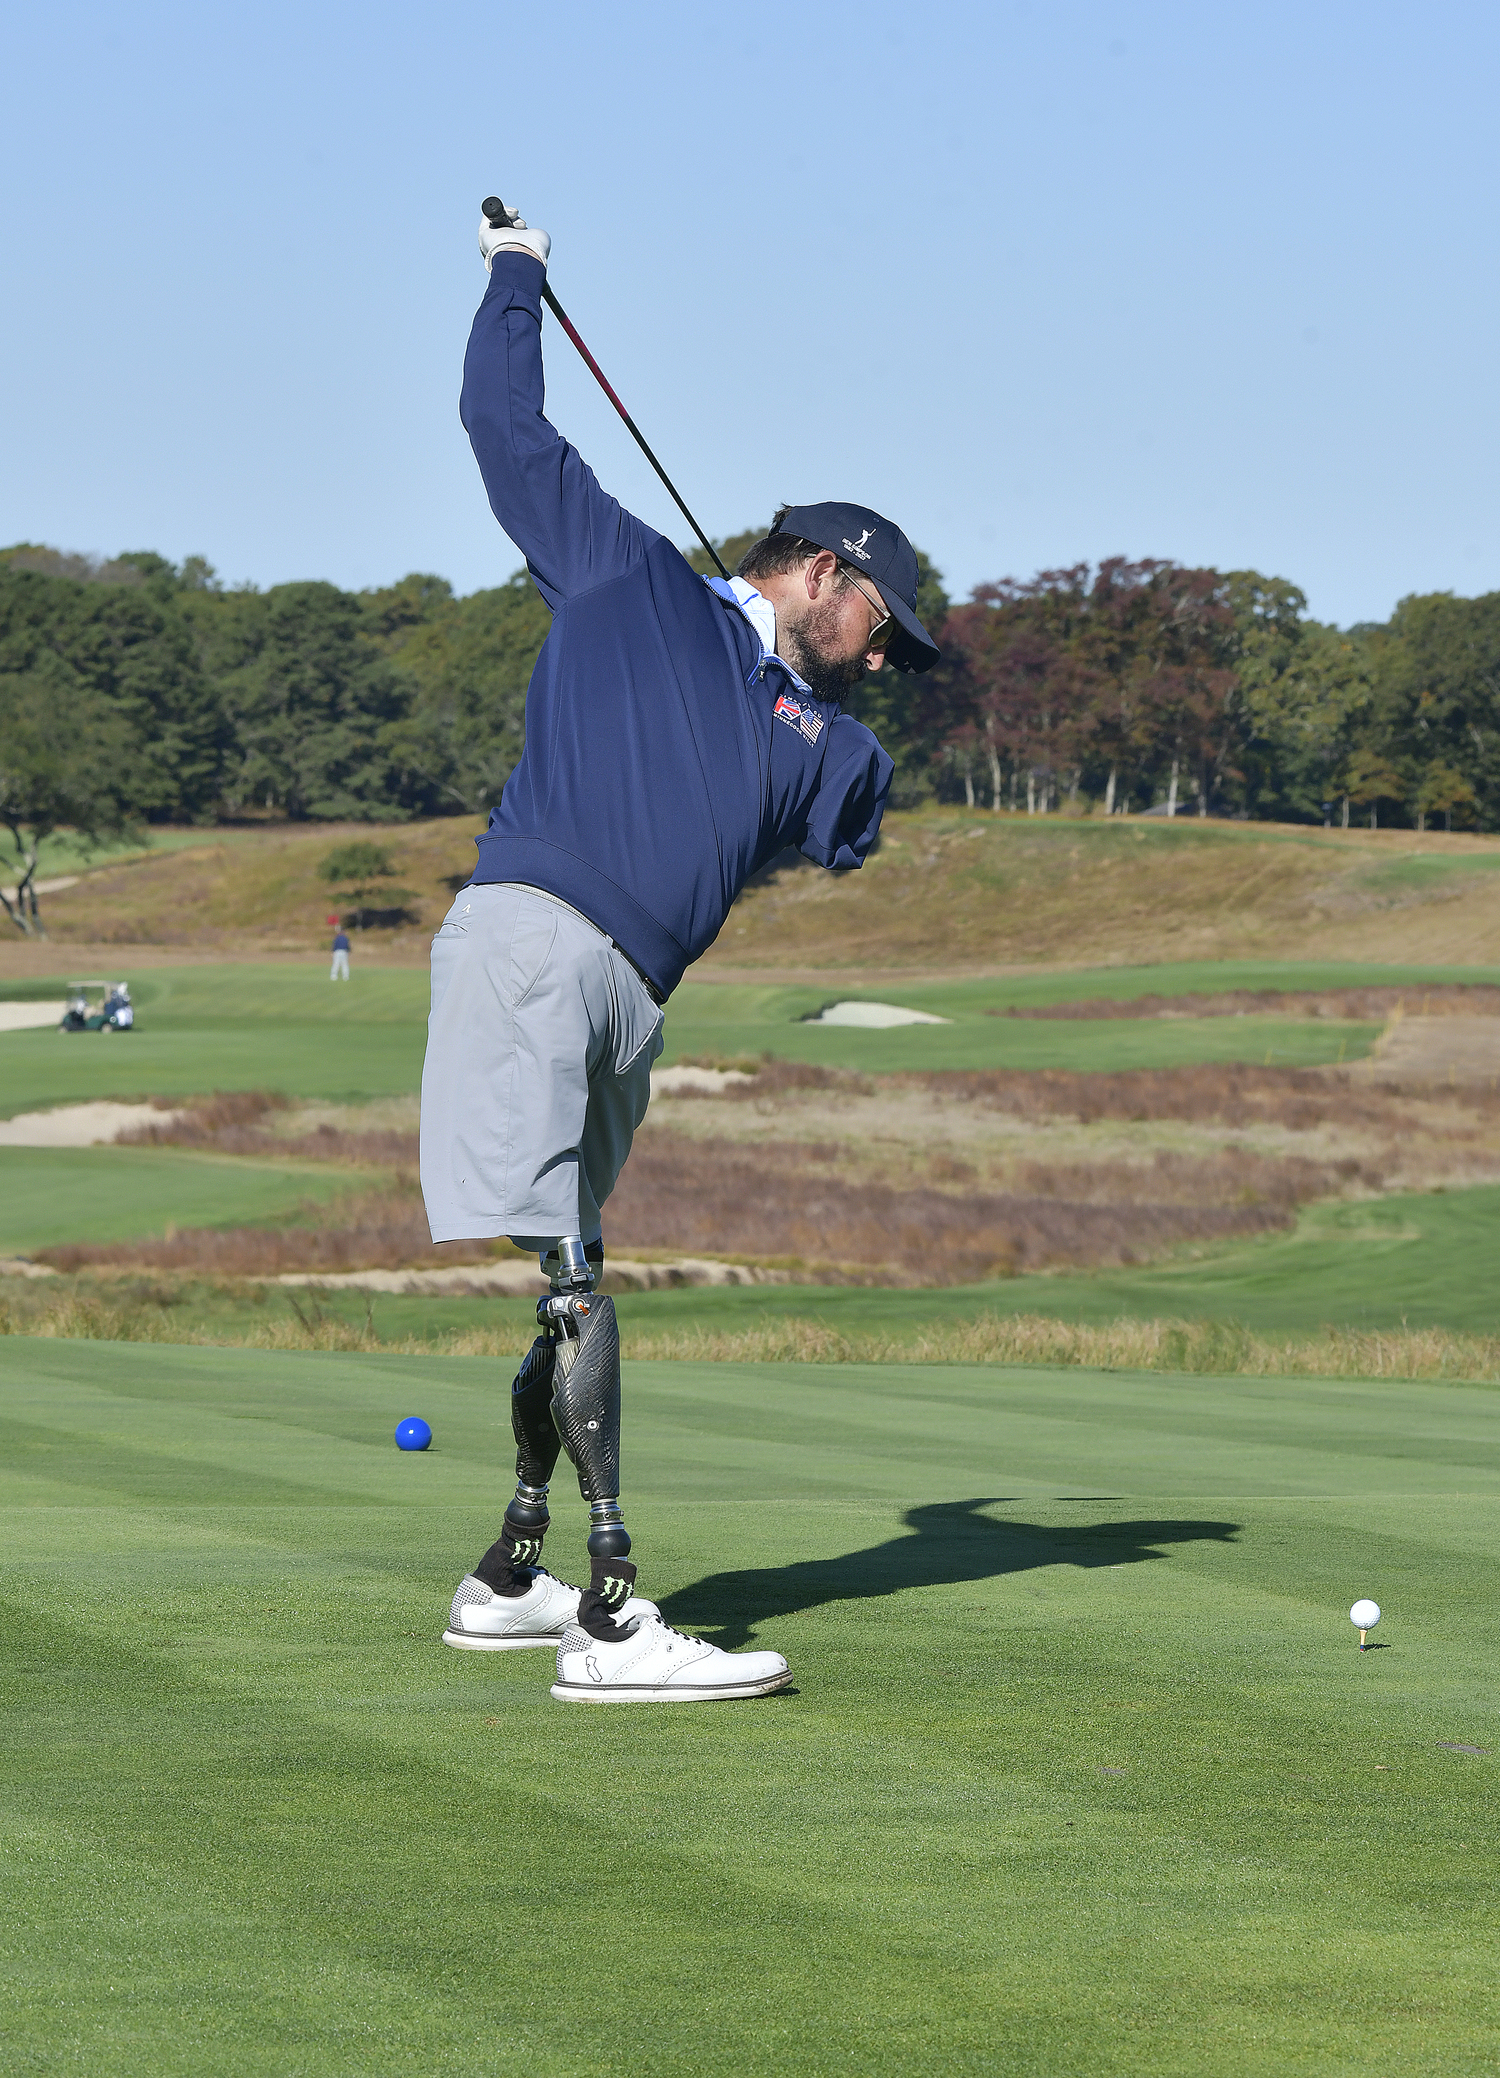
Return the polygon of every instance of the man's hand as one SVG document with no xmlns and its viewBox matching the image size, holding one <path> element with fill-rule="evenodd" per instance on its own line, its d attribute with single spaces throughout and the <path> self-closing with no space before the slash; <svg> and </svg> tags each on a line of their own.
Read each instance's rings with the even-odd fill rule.
<svg viewBox="0 0 1500 2078">
<path fill-rule="evenodd" d="M 479 238 L 480 249 L 488 272 L 495 252 L 519 249 L 530 254 L 546 266 L 550 251 L 550 236 L 543 230 L 529 228 L 517 211 L 505 210 L 503 223 L 492 223 L 487 215 L 482 214 Z"/>
</svg>

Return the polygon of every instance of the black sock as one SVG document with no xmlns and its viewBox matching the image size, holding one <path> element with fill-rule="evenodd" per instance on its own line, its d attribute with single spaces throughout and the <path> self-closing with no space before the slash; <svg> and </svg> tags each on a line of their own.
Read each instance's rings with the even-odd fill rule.
<svg viewBox="0 0 1500 2078">
<path fill-rule="evenodd" d="M 473 1569 L 473 1575 L 498 1595 L 517 1598 L 526 1592 L 532 1584 L 532 1569 L 539 1565 L 546 1524 L 541 1527 L 517 1528 L 506 1518 L 501 1535 Z"/>
<path fill-rule="evenodd" d="M 623 1635 L 611 1612 L 618 1612 L 633 1592 L 637 1568 L 624 1558 L 594 1558 L 591 1562 L 591 1580 L 580 1600 L 577 1623 L 587 1634 L 603 1642 L 615 1641 Z"/>
</svg>

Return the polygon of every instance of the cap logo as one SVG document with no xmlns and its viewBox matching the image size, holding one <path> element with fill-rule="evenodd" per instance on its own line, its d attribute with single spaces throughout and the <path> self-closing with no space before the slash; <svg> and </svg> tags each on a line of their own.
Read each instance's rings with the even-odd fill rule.
<svg viewBox="0 0 1500 2078">
<path fill-rule="evenodd" d="M 872 559 L 865 546 L 875 529 L 865 529 L 856 542 L 844 538 L 842 544 L 845 550 L 850 554 L 866 561 Z"/>
</svg>

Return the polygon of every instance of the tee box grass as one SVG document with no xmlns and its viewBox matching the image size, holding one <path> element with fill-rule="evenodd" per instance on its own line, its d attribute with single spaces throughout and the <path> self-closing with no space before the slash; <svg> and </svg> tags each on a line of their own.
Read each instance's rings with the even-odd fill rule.
<svg viewBox="0 0 1500 2078">
<path fill-rule="evenodd" d="M 1471 1388 L 955 1369 L 627 1366 L 625 1472 L 643 1586 L 682 1628 L 786 1651 L 795 1690 L 762 1703 L 579 1710 L 550 1701 L 547 1653 L 451 1654 L 437 1640 L 454 1582 L 493 1534 L 513 1477 L 505 1375 L 481 1359 L 306 1356 L 11 1339 L 0 1353 L 5 1591 L 6 2052 L 14 2068 L 141 2074 L 463 2074 L 983 2072 L 1030 2078 L 1482 2073 L 1500 2059 L 1493 1618 L 1500 1573 L 1500 1396 Z M 561 1478 L 549 1560 L 576 1568 L 584 1510 Z M 1375 1651 L 1360 1655 L 1345 1611 L 1367 1593 L 1386 1610 Z M 398 1454 L 390 1433 L 409 1412 L 433 1422 L 432 1451 Z"/>
</svg>

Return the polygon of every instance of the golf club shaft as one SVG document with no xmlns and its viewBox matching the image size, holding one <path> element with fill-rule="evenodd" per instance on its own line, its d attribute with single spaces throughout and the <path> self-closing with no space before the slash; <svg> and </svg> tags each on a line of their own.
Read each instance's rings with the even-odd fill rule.
<svg viewBox="0 0 1500 2078">
<path fill-rule="evenodd" d="M 713 545 L 686 505 L 654 453 L 555 296 L 544 274 L 542 296 L 607 396 L 721 575 L 727 579 L 730 574 Z M 508 213 L 498 197 L 488 197 L 482 205 L 485 216 L 496 227 L 508 222 Z"/>
</svg>

